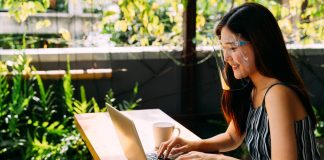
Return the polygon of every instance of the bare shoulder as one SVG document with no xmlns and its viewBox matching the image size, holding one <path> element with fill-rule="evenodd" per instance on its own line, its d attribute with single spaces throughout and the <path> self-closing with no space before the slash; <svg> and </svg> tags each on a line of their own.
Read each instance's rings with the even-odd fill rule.
<svg viewBox="0 0 324 160">
<path fill-rule="evenodd" d="M 304 107 L 300 100 L 295 91 L 287 86 L 283 85 L 274 85 L 268 92 L 265 98 L 266 108 L 269 118 L 274 116 L 275 117 L 279 118 L 279 117 L 292 120 L 294 121 L 300 119 L 300 118 L 305 116 L 306 114 Z"/>
<path fill-rule="evenodd" d="M 287 86 L 279 84 L 278 84 L 269 89 L 269 90 L 265 98 L 267 104 L 278 103 L 293 103 L 298 97 L 294 91 L 290 88 Z"/>
<path fill-rule="evenodd" d="M 265 106 L 268 114 L 270 135 L 271 137 L 271 154 L 274 159 L 289 159 L 297 159 L 296 155 L 297 155 L 295 132 L 294 126 L 295 116 L 295 109 L 304 107 L 296 107 L 296 103 L 300 103 L 297 95 L 292 89 L 286 86 L 282 85 L 275 85 L 270 89 L 265 97 Z M 288 154 L 282 154 L 284 153 L 290 153 Z"/>
</svg>

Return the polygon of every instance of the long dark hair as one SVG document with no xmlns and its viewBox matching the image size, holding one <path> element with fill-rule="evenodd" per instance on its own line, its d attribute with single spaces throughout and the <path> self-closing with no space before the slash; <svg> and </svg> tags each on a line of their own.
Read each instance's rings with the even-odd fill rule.
<svg viewBox="0 0 324 160">
<path fill-rule="evenodd" d="M 226 14 L 217 26 L 215 31 L 217 36 L 220 38 L 222 28 L 226 26 L 231 32 L 238 34 L 243 38 L 250 42 L 253 48 L 255 55 L 255 62 L 257 70 L 264 76 L 271 77 L 289 85 L 297 94 L 304 105 L 306 112 L 311 116 L 313 129 L 315 128 L 315 116 L 311 106 L 310 100 L 304 84 L 300 76 L 292 63 L 289 55 L 280 29 L 275 18 L 269 10 L 260 4 L 254 3 L 246 3 L 233 9 Z M 223 91 L 221 102 L 221 108 L 225 117 L 228 122 L 233 121 L 236 129 L 241 136 L 245 132 L 246 126 L 246 121 L 249 110 L 249 105 L 251 105 L 251 92 L 253 87 L 252 83 L 243 90 L 237 91 Z"/>
</svg>

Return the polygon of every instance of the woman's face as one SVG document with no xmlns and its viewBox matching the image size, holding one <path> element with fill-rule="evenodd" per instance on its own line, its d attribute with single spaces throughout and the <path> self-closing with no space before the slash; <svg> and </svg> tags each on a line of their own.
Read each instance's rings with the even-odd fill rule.
<svg viewBox="0 0 324 160">
<path fill-rule="evenodd" d="M 254 53 L 251 45 L 250 42 L 249 42 L 230 31 L 227 27 L 223 27 L 221 31 L 221 38 L 220 40 L 222 48 L 224 59 L 224 61 L 228 63 L 231 67 L 233 71 L 235 79 L 240 79 L 245 78 L 252 74 L 256 69 L 254 61 Z"/>
</svg>

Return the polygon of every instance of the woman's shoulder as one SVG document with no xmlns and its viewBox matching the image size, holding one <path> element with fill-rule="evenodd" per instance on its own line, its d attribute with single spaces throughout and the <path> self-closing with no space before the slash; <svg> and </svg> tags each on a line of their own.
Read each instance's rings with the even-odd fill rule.
<svg viewBox="0 0 324 160">
<path fill-rule="evenodd" d="M 269 116 L 274 115 L 278 116 L 282 116 L 293 119 L 295 121 L 300 119 L 306 116 L 307 114 L 301 101 L 297 94 L 292 88 L 287 85 L 279 83 L 279 84 L 275 85 L 269 89 L 269 90 L 265 97 L 265 106 Z"/>
<path fill-rule="evenodd" d="M 282 83 L 278 83 L 274 84 L 270 89 L 269 87 L 267 93 L 268 100 L 271 99 L 277 99 L 290 98 L 286 100 L 288 100 L 292 98 L 294 99 L 297 96 L 295 92 L 289 85 Z"/>
</svg>

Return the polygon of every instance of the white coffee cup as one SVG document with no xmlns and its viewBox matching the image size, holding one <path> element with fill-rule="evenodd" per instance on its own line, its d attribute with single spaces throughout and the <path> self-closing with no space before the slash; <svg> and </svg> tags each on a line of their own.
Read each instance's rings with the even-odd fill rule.
<svg viewBox="0 0 324 160">
<path fill-rule="evenodd" d="M 180 134 L 180 129 L 176 127 L 175 126 L 173 123 L 169 122 L 156 122 L 154 123 L 153 124 L 153 134 L 155 145 L 155 149 L 158 149 L 161 143 L 166 141 L 170 139 L 174 134 L 175 129 L 176 130 L 178 131 L 176 135 L 175 133 L 175 136 L 179 136 Z"/>
</svg>

